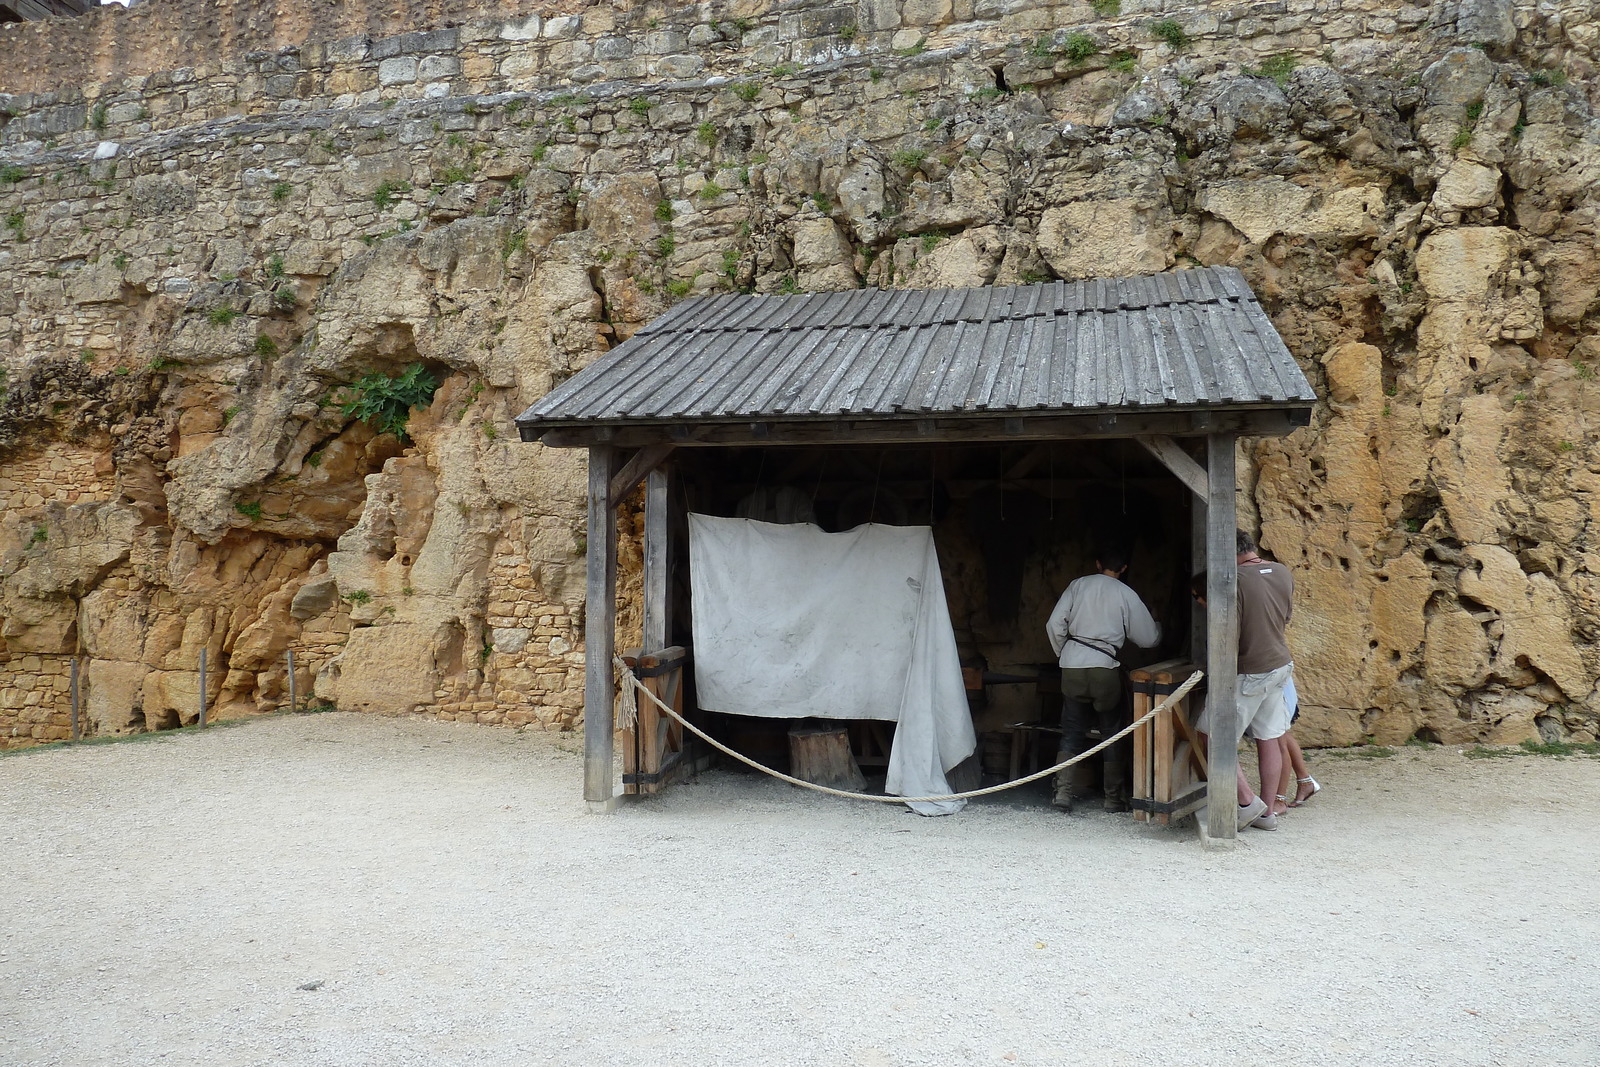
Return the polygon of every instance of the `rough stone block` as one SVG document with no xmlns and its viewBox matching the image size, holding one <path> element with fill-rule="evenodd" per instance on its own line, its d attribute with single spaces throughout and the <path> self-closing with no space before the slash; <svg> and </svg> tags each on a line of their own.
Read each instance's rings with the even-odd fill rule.
<svg viewBox="0 0 1600 1067">
<path fill-rule="evenodd" d="M 508 21 L 501 26 L 498 36 L 502 39 L 510 41 L 524 41 L 535 40 L 541 36 L 543 21 L 538 15 L 532 15 L 525 19 Z"/>
<path fill-rule="evenodd" d="M 460 73 L 461 63 L 459 59 L 453 56 L 445 55 L 431 55 L 422 59 L 418 67 L 417 76 L 422 80 L 429 81 L 452 77 Z"/>
<path fill-rule="evenodd" d="M 411 57 L 397 57 L 384 60 L 379 64 L 379 84 L 385 86 L 408 84 L 416 81 L 418 72 L 418 61 Z"/>
</svg>

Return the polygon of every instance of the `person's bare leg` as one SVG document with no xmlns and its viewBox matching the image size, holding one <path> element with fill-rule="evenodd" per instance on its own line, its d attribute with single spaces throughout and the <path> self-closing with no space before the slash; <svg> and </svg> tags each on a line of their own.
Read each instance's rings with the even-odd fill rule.
<svg viewBox="0 0 1600 1067">
<path fill-rule="evenodd" d="M 1265 740 L 1258 740 L 1257 745 L 1262 799 L 1267 801 L 1272 814 L 1280 814 L 1287 811 L 1287 805 L 1275 799 L 1267 799 L 1274 795 L 1270 791 L 1275 783 L 1280 779 L 1283 762 L 1283 749 L 1277 737 Z"/>
<path fill-rule="evenodd" d="M 1291 733 L 1285 735 L 1285 752 L 1289 765 L 1285 771 L 1286 782 L 1291 770 L 1298 783 L 1293 799 L 1296 804 L 1303 804 L 1315 791 L 1308 780 L 1313 777 L 1300 747 Z"/>
<path fill-rule="evenodd" d="M 1291 735 L 1287 732 L 1279 741 L 1283 751 L 1283 769 L 1280 777 L 1281 785 L 1278 791 L 1278 796 L 1286 802 L 1291 796 L 1291 788 L 1293 784 L 1294 774 L 1292 770 L 1293 759 L 1298 755 L 1298 745 L 1294 750 L 1294 757 L 1290 752 L 1290 746 L 1293 742 Z"/>
<path fill-rule="evenodd" d="M 1238 803 L 1241 807 L 1246 806 L 1254 800 L 1256 795 L 1250 786 L 1242 767 L 1236 765 L 1237 777 L 1237 797 Z M 1202 748 L 1209 753 L 1210 749 L 1208 734 L 1197 732 Z"/>
</svg>

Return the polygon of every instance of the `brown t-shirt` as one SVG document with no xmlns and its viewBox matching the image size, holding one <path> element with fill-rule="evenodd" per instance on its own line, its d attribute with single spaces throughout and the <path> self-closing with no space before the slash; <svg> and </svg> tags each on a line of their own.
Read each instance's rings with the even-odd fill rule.
<svg viewBox="0 0 1600 1067">
<path fill-rule="evenodd" d="M 1293 581 L 1287 567 L 1279 562 L 1239 565 L 1237 584 L 1240 615 L 1237 670 L 1241 674 L 1264 674 L 1288 664 L 1292 659 L 1285 638 L 1285 629 L 1292 613 Z"/>
</svg>

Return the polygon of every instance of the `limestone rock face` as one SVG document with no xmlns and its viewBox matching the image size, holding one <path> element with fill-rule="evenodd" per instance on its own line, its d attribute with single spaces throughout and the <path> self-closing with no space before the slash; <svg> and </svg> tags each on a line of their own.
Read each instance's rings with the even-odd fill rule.
<svg viewBox="0 0 1600 1067">
<path fill-rule="evenodd" d="M 584 456 L 515 440 L 514 414 L 690 294 L 1034 283 L 1223 263 L 1242 270 L 1322 398 L 1308 429 L 1240 446 L 1242 513 L 1298 580 L 1293 642 L 1304 702 L 1303 742 L 1593 738 L 1600 729 L 1600 386 L 1599 19 L 1583 5 L 1446 0 L 1422 8 L 1340 0 L 1311 9 L 1201 3 L 1175 13 L 1186 41 L 1152 37 L 1150 11 L 1097 12 L 1079 0 L 938 0 L 677 6 L 584 3 L 562 13 L 464 1 L 396 6 L 283 4 L 273 21 L 223 0 L 214 24 L 250 28 L 190 55 L 171 54 L 176 4 L 8 29 L 25 47 L 0 77 L 0 744 L 64 737 L 69 661 L 81 658 L 86 720 L 99 733 L 162 728 L 194 721 L 202 650 L 212 715 L 252 715 L 287 703 L 291 652 L 297 696 L 370 710 L 569 730 L 583 711 Z M 438 387 L 383 419 L 365 382 L 395 382 L 414 367 Z M 637 625 L 637 511 L 624 518 L 623 619 Z"/>
</svg>

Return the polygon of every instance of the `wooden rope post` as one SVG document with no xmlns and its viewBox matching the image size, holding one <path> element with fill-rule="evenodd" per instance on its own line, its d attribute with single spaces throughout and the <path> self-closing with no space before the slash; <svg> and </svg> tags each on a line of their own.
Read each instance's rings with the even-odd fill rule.
<svg viewBox="0 0 1600 1067">
<path fill-rule="evenodd" d="M 207 649 L 201 648 L 199 655 L 199 702 L 198 725 L 202 729 L 207 726 Z"/>
</svg>

